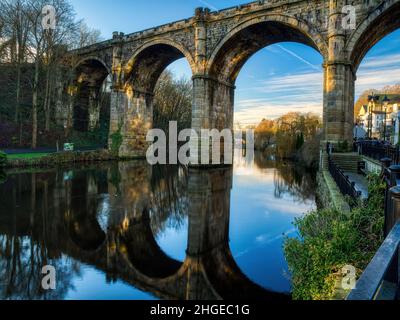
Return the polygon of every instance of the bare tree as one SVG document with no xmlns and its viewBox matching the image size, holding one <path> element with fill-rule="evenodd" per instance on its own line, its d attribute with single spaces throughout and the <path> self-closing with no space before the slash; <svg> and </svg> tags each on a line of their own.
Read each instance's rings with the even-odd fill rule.
<svg viewBox="0 0 400 320">
<path fill-rule="evenodd" d="M 90 28 L 81 20 L 76 20 L 75 12 L 69 0 L 0 0 L 0 63 L 5 63 L 8 68 L 15 67 L 15 71 L 10 72 L 12 80 L 10 86 L 15 87 L 15 91 L 9 87 L 4 91 L 9 90 L 7 95 L 12 101 L 12 107 L 8 113 L 8 118 L 14 118 L 16 123 L 20 122 L 20 138 L 22 142 L 22 121 L 29 119 L 21 115 L 23 103 L 22 98 L 26 97 L 32 100 L 31 112 L 32 130 L 31 146 L 36 149 L 39 123 L 43 123 L 45 131 L 49 131 L 52 117 L 54 113 L 55 97 L 60 93 L 60 86 L 56 86 L 56 76 L 60 73 L 59 63 L 67 50 L 83 47 L 101 41 L 100 31 Z M 43 23 L 47 15 L 43 11 L 44 7 L 50 5 L 55 9 L 55 28 L 47 28 Z M 38 116 L 43 111 L 43 121 L 38 121 Z M 63 72 L 73 74 L 73 70 L 63 69 Z M 25 83 L 30 80 L 30 89 Z M 73 53 L 68 56 L 73 60 Z M 28 73 L 24 72 L 26 66 Z M 23 78 L 25 73 L 27 78 Z"/>
<path fill-rule="evenodd" d="M 25 13 L 27 8 L 27 0 L 4 0 L 3 4 L 1 5 L 0 14 L 3 25 L 3 32 L 6 39 L 4 46 L 9 48 L 9 62 L 15 65 L 16 72 L 15 103 L 15 114 L 14 119 L 17 124 L 18 121 L 20 108 L 21 88 L 21 70 L 23 64 L 26 60 L 28 33 L 31 26 L 29 19 Z M 0 49 L 0 55 L 1 53 L 1 47 Z"/>
<path fill-rule="evenodd" d="M 178 80 L 174 79 L 172 73 L 169 71 L 165 71 L 161 76 L 155 88 L 154 105 L 154 125 L 158 128 L 162 129 L 168 132 L 169 125 L 169 121 L 178 121 L 178 131 L 191 127 L 191 108 L 192 82 L 184 78 Z"/>
<path fill-rule="evenodd" d="M 44 65 L 46 73 L 44 99 L 45 123 L 45 130 L 50 131 L 50 123 L 52 111 L 52 100 L 54 96 L 54 82 L 55 68 L 57 68 L 57 63 L 60 57 L 71 44 L 75 36 L 75 34 L 79 32 L 79 24 L 75 20 L 75 12 L 67 0 L 53 0 L 52 5 L 54 6 L 56 13 L 56 28 L 47 30 L 45 32 L 44 45 Z"/>
<path fill-rule="evenodd" d="M 90 28 L 88 26 L 84 21 L 79 21 L 78 26 L 79 24 L 78 32 L 76 33 L 77 37 L 73 43 L 72 42 L 72 47 L 75 48 L 80 48 L 94 44 L 99 42 L 103 40 L 101 36 L 101 32 L 99 30 Z"/>
<path fill-rule="evenodd" d="M 51 77 L 52 73 L 51 71 L 57 58 L 57 53 L 62 45 L 67 46 L 77 29 L 77 25 L 75 22 L 75 14 L 73 8 L 67 0 L 53 0 L 49 2 L 48 0 L 28 0 L 28 5 L 29 9 L 27 13 L 28 18 L 32 26 L 30 30 L 29 39 L 29 47 L 31 56 L 35 66 L 34 71 L 32 102 L 32 148 L 37 148 L 37 142 L 38 122 L 37 118 L 39 101 L 39 80 L 41 64 L 46 68 L 44 107 L 46 117 L 45 122 L 46 131 L 49 129 L 50 120 L 51 92 L 53 91 Z M 48 28 L 42 23 L 44 18 L 42 11 L 45 6 L 51 4 L 55 10 L 55 17 L 56 25 L 54 29 Z"/>
</svg>

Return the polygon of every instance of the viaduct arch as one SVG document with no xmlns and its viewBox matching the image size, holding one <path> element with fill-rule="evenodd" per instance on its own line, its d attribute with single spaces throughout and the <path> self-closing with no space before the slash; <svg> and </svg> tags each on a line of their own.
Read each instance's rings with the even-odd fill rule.
<svg viewBox="0 0 400 320">
<path fill-rule="evenodd" d="M 131 34 L 113 33 L 113 39 L 67 53 L 65 65 L 73 65 L 71 61 L 84 61 L 76 68 L 85 69 L 88 61 L 102 61 L 105 69 L 111 72 L 112 84 L 110 134 L 120 130 L 124 140 L 119 150 L 120 156 L 143 157 L 147 148 L 145 137 L 147 132 L 152 126 L 152 98 L 154 86 L 161 72 L 172 62 L 180 58 L 186 58 L 192 70 L 193 80 L 192 128 L 198 131 L 202 129 L 224 129 L 233 127 L 234 84 L 241 67 L 252 54 L 265 46 L 284 41 L 300 42 L 316 49 L 323 57 L 324 82 L 323 87 L 323 135 L 325 141 L 337 142 L 352 139 L 354 98 L 354 85 L 359 64 L 369 49 L 382 38 L 399 27 L 400 0 L 355 0 L 350 3 L 355 7 L 356 21 L 355 29 L 344 28 L 342 23 L 348 13 L 342 9 L 349 4 L 347 0 L 311 1 L 272 0 L 268 1 L 257 1 L 227 9 L 213 12 L 206 8 L 197 8 L 193 17 Z M 85 93 L 81 99 L 73 89 L 69 98 L 84 101 L 90 106 L 90 94 Z M 90 88 L 90 84 L 96 83 L 96 75 L 89 81 L 83 82 L 83 87 Z M 61 87 L 68 88 L 68 80 L 60 77 Z M 58 102 L 61 111 L 63 103 Z M 63 101 L 61 91 L 59 100 Z M 82 92 L 91 91 L 82 88 Z"/>
</svg>

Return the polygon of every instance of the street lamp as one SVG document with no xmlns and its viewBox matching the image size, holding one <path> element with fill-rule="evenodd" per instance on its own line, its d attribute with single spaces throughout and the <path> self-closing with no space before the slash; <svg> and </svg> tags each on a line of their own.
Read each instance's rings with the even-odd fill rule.
<svg viewBox="0 0 400 320">
<path fill-rule="evenodd" d="M 373 110 L 375 106 L 375 101 L 379 100 L 379 96 L 375 96 L 373 92 L 371 96 L 370 94 L 368 97 L 368 107 L 369 111 L 368 122 L 368 135 L 369 139 L 372 139 L 372 131 L 373 127 L 372 120 Z"/>
<path fill-rule="evenodd" d="M 387 111 L 390 100 L 390 98 L 389 100 L 386 94 L 383 100 L 382 99 L 384 111 L 384 141 L 386 141 L 387 135 L 386 136 L 387 126 Z"/>
</svg>

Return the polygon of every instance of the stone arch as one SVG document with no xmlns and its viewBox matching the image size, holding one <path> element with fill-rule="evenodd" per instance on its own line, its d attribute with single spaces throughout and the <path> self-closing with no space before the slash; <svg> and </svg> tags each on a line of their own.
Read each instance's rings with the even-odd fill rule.
<svg viewBox="0 0 400 320">
<path fill-rule="evenodd" d="M 100 117 L 100 108 L 99 101 L 101 88 L 106 78 L 111 75 L 110 67 L 100 58 L 93 56 L 89 56 L 82 59 L 74 65 L 71 79 L 72 89 L 74 92 L 73 119 L 73 126 L 75 130 L 82 131 L 86 131 L 93 129 L 99 125 Z"/>
<path fill-rule="evenodd" d="M 144 210 L 140 218 L 130 219 L 129 226 L 119 237 L 119 242 L 123 247 L 122 253 L 129 265 L 139 273 L 151 279 L 164 279 L 175 275 L 181 268 L 183 263 L 171 258 L 164 253 L 155 240 L 150 224 L 150 218 L 148 210 Z"/>
<path fill-rule="evenodd" d="M 348 58 L 352 63 L 356 73 L 361 62 L 370 49 L 383 38 L 397 29 L 400 28 L 400 19 L 398 18 L 400 15 L 400 0 L 387 0 L 389 1 L 384 1 L 371 12 L 358 26 L 351 35 L 346 45 L 346 51 L 348 55 Z"/>
<path fill-rule="evenodd" d="M 111 74 L 111 67 L 107 65 L 107 64 L 102 58 L 94 56 L 88 56 L 81 59 L 76 63 L 74 64 L 73 69 L 74 70 L 75 70 L 81 65 L 88 61 L 96 61 L 102 64 L 105 69 L 107 70 L 108 74 Z"/>
<path fill-rule="evenodd" d="M 181 58 L 186 58 L 192 69 L 194 68 L 194 61 L 190 51 L 183 46 L 167 38 L 158 38 L 145 43 L 136 50 L 129 60 L 125 63 L 123 69 L 122 90 L 122 107 L 124 115 L 123 125 L 120 130 L 124 138 L 121 146 L 119 149 L 119 155 L 123 157 L 144 157 L 148 147 L 146 137 L 149 129 L 153 127 L 153 100 L 155 87 L 162 73 L 167 67 L 171 63 Z M 113 125 L 116 131 L 117 125 Z"/>
<path fill-rule="evenodd" d="M 328 55 L 328 50 L 326 42 L 320 34 L 308 25 L 293 17 L 282 15 L 259 15 L 242 22 L 229 32 L 219 43 L 213 51 L 207 65 L 207 73 L 222 80 L 233 84 L 240 70 L 247 60 L 257 51 L 269 45 L 280 42 L 289 41 L 302 43 L 310 46 L 320 53 L 325 59 Z"/>
<path fill-rule="evenodd" d="M 158 79 L 167 66 L 178 59 L 184 58 L 185 57 L 191 68 L 193 74 L 195 70 L 195 63 L 192 55 L 189 50 L 182 45 L 170 39 L 157 38 L 147 42 L 138 48 L 125 65 L 124 69 L 124 80 L 125 88 L 129 82 L 135 89 L 148 93 L 152 93 L 156 84 Z"/>
</svg>

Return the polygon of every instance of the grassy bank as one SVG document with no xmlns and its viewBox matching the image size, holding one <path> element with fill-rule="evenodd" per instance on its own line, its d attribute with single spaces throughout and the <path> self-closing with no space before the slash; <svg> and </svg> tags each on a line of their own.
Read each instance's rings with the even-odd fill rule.
<svg viewBox="0 0 400 320">
<path fill-rule="evenodd" d="M 116 157 L 111 154 L 108 150 L 99 150 L 95 151 L 75 152 L 62 152 L 49 154 L 45 153 L 35 153 L 19 154 L 7 155 L 3 153 L 0 153 L 0 167 L 5 168 L 15 168 L 38 167 L 53 167 L 58 165 L 67 163 L 90 162 L 116 160 Z"/>
<path fill-rule="evenodd" d="M 359 277 L 373 257 L 383 240 L 384 206 L 384 195 L 385 185 L 379 176 L 369 176 L 369 199 L 348 213 L 340 212 L 334 209 L 320 209 L 310 213 L 296 220 L 295 224 L 299 231 L 300 238 L 286 238 L 284 248 L 286 257 L 293 280 L 293 298 L 299 300 L 322 300 L 340 298 L 337 293 L 340 291 L 341 271 L 345 265 L 353 265 L 357 271 L 357 277 Z"/>
<path fill-rule="evenodd" d="M 26 153 L 22 154 L 11 154 L 7 156 L 7 159 L 10 160 L 27 159 L 35 159 L 44 157 L 50 155 L 47 153 Z"/>
</svg>

